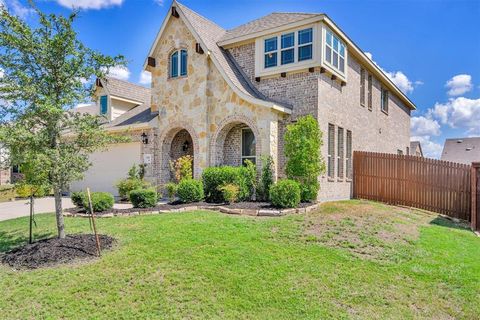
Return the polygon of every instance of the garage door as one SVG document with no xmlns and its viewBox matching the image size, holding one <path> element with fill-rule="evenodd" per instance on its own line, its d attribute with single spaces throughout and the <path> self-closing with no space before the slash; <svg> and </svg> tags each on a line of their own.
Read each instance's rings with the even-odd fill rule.
<svg viewBox="0 0 480 320">
<path fill-rule="evenodd" d="M 83 180 L 72 183 L 71 187 L 71 191 L 77 191 L 84 190 L 88 187 L 93 191 L 98 191 L 109 192 L 118 197 L 118 192 L 115 186 L 118 181 L 126 177 L 129 169 L 135 164 L 139 164 L 141 157 L 141 145 L 138 141 L 134 143 L 122 143 L 113 145 L 105 151 L 93 153 L 90 157 L 92 165 L 85 174 Z"/>
</svg>

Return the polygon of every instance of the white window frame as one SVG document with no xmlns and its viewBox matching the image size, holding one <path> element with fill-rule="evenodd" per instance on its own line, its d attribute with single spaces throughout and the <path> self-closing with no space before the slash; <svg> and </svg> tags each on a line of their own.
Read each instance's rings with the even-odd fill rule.
<svg viewBox="0 0 480 320">
<path fill-rule="evenodd" d="M 321 52 L 322 60 L 321 58 L 322 66 L 324 67 L 331 73 L 335 75 L 342 80 L 347 81 L 348 59 L 348 48 L 345 42 L 332 30 L 323 24 L 322 31 L 322 39 Z M 326 59 L 327 34 L 327 33 L 329 32 L 338 39 L 340 43 L 344 46 L 344 70 L 343 72 L 328 61 Z M 333 50 L 332 55 L 333 57 Z"/>
<path fill-rule="evenodd" d="M 256 39 L 255 46 L 255 77 L 261 77 L 275 75 L 284 72 L 290 72 L 317 66 L 320 66 L 320 53 L 321 33 L 319 30 L 319 24 L 317 23 L 285 30 L 277 33 L 267 35 Z M 299 48 L 309 44 L 303 44 L 299 46 L 298 41 L 298 31 L 312 28 L 312 58 L 298 62 L 298 52 Z M 277 38 L 277 51 L 270 51 L 270 53 L 277 52 L 277 66 L 265 68 L 265 40 L 275 37 Z M 281 62 L 281 52 L 294 47 L 294 62 L 282 65 Z M 294 46 L 292 47 L 281 49 L 281 36 L 294 32 Z"/>
<path fill-rule="evenodd" d="M 243 165 L 244 160 L 249 159 L 249 160 L 253 159 L 255 160 L 254 162 L 256 165 L 256 157 L 257 159 L 256 150 L 256 138 L 255 134 L 251 128 L 249 127 L 243 127 L 245 128 L 241 128 L 241 141 L 240 152 L 241 160 L 240 164 Z M 247 130 L 251 131 L 254 137 L 255 141 L 255 156 L 243 156 L 243 147 L 244 143 L 243 138 L 243 132 L 245 131 Z"/>
<path fill-rule="evenodd" d="M 389 110 L 389 90 L 382 86 L 381 88 L 381 92 L 380 99 L 381 99 L 380 103 L 381 107 L 381 111 L 385 113 L 386 114 L 388 114 Z"/>
</svg>

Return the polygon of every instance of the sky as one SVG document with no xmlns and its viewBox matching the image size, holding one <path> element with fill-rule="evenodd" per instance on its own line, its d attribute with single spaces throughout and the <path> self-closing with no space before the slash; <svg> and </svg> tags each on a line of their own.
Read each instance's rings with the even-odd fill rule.
<svg viewBox="0 0 480 320">
<path fill-rule="evenodd" d="M 411 125 L 412 140 L 421 140 L 424 155 L 439 158 L 445 139 L 480 135 L 480 0 L 415 0 L 247 0 L 218 0 L 212 1 L 184 0 L 180 2 L 226 29 L 232 28 L 272 12 L 296 12 L 325 13 L 377 64 L 418 107 L 412 114 Z M 123 54 L 130 61 L 126 69 L 116 68 L 111 74 L 119 78 L 147 86 L 150 82 L 149 73 L 142 72 L 143 64 L 171 3 L 163 0 L 40 0 L 35 3 L 43 12 L 67 14 L 73 6 L 81 10 L 80 17 L 74 25 L 80 39 L 91 48 L 110 55 Z M 29 23 L 33 23 L 33 15 L 25 0 L 1 0 L 9 10 Z"/>
</svg>

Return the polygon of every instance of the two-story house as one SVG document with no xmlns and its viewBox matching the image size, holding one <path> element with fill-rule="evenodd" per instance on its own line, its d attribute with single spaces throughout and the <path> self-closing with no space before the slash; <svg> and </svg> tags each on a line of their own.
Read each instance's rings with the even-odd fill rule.
<svg viewBox="0 0 480 320">
<path fill-rule="evenodd" d="M 203 168 L 225 164 L 240 165 L 246 158 L 261 166 L 260 156 L 269 155 L 274 158 L 277 177 L 283 177 L 285 161 L 283 138 L 286 126 L 301 116 L 309 114 L 316 118 L 323 133 L 323 145 L 320 151 L 327 164 L 327 172 L 319 177 L 321 188 L 318 199 L 349 198 L 351 194 L 352 156 L 354 150 L 394 153 L 407 153 L 410 145 L 410 112 L 416 107 L 408 98 L 326 14 L 273 13 L 230 30 L 226 30 L 174 0 L 149 53 L 145 67 L 152 75 L 150 111 L 157 118 L 145 132 L 149 138 L 148 158 L 152 160 L 148 167 L 148 178 L 161 186 L 170 179 L 169 162 L 187 153 L 194 157 L 194 177 L 200 177 Z"/>
</svg>

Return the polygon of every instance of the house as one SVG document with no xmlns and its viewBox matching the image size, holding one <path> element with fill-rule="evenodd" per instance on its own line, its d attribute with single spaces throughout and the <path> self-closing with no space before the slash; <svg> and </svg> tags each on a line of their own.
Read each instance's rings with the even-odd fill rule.
<svg viewBox="0 0 480 320">
<path fill-rule="evenodd" d="M 410 144 L 410 148 L 408 153 L 407 151 L 407 154 L 415 156 L 423 157 L 423 152 L 422 150 L 420 141 L 411 141 Z"/>
<path fill-rule="evenodd" d="M 449 161 L 454 162 L 466 164 L 472 164 L 472 162 L 480 162 L 480 137 L 472 137 L 468 138 L 458 138 L 446 139 L 442 153 L 441 160 Z"/>
<path fill-rule="evenodd" d="M 147 123 L 143 123 L 140 131 L 146 135 L 149 141 L 140 148 L 141 160 L 147 160 L 147 178 L 160 186 L 170 181 L 169 161 L 190 153 L 194 159 L 194 177 L 199 178 L 204 168 L 221 165 L 241 165 L 247 159 L 256 163 L 258 170 L 261 166 L 260 155 L 271 155 L 275 162 L 275 177 L 285 177 L 284 135 L 287 125 L 304 115 L 311 115 L 316 118 L 323 133 L 323 145 L 320 150 L 327 164 L 327 172 L 319 177 L 321 188 L 318 199 L 338 199 L 351 197 L 352 157 L 354 149 L 388 153 L 407 152 L 410 145 L 410 113 L 416 107 L 408 98 L 327 15 L 304 13 L 273 13 L 229 30 L 225 29 L 174 0 L 154 41 L 145 63 L 145 69 L 152 74 L 150 105 L 144 104 L 146 117 L 155 116 Z M 104 166 L 116 167 L 119 157 L 111 153 L 111 160 Z M 112 104 L 107 104 L 105 114 L 116 115 Z M 128 112 L 121 116 L 127 123 L 132 116 Z M 119 126 L 118 119 L 111 118 L 113 127 Z M 108 97 L 108 85 L 102 84 Z"/>
<path fill-rule="evenodd" d="M 157 122 L 156 118 L 158 114 L 150 111 L 150 89 L 111 77 L 96 80 L 96 87 L 94 97 L 95 103 L 75 109 L 76 112 L 86 113 L 96 115 L 103 115 L 105 119 L 104 129 L 114 134 L 126 135 L 130 137 L 129 142 L 112 145 L 106 150 L 102 150 L 94 153 L 90 156 L 91 166 L 82 180 L 71 184 L 70 191 L 84 190 L 87 186 L 93 191 L 106 191 L 118 196 L 118 192 L 115 186 L 118 181 L 126 177 L 127 172 L 134 165 L 149 161 L 143 157 L 143 153 L 150 153 L 148 144 L 143 143 L 148 140 L 145 132 L 150 132 Z"/>
</svg>

